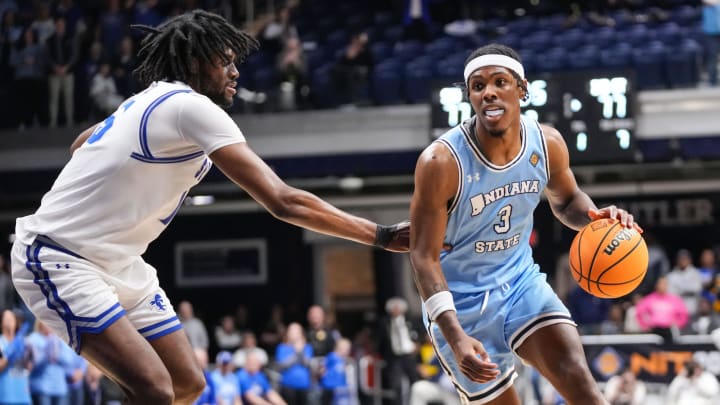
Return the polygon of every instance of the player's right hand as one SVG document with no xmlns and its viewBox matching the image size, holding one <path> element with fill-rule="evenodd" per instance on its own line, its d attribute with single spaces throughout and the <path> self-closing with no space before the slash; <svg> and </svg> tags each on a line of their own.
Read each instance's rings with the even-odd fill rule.
<svg viewBox="0 0 720 405">
<path fill-rule="evenodd" d="M 452 348 L 457 363 L 461 371 L 471 380 L 478 383 L 486 383 L 495 379 L 500 373 L 497 364 L 493 363 L 481 342 L 469 336 L 466 335 L 456 343 Z"/>
</svg>

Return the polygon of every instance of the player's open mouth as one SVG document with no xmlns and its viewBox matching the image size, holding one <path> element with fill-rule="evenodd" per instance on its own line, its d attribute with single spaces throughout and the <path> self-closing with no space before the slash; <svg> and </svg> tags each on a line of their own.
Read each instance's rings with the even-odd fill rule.
<svg viewBox="0 0 720 405">
<path fill-rule="evenodd" d="M 231 83 L 225 88 L 232 93 L 231 94 L 231 95 L 235 95 L 237 91 L 236 88 L 237 83 Z"/>
</svg>

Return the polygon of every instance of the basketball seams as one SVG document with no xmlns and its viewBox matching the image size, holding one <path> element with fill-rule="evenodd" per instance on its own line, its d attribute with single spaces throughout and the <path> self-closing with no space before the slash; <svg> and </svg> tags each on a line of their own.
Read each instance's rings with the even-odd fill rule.
<svg viewBox="0 0 720 405">
<path fill-rule="evenodd" d="M 630 280 L 625 281 L 621 283 L 605 283 L 601 282 L 603 275 L 622 262 L 630 255 L 642 244 L 644 240 L 640 236 L 634 246 L 626 252 L 623 256 L 618 259 L 612 264 L 605 269 L 601 271 L 596 281 L 598 291 L 606 295 L 610 295 L 602 291 L 601 285 L 621 285 L 633 282 L 639 277 L 644 276 L 644 272 Z"/>
<path fill-rule="evenodd" d="M 590 291 L 592 290 L 591 285 L 592 273 L 593 267 L 599 251 L 601 251 L 601 248 L 608 237 L 615 228 L 620 225 L 620 221 L 616 221 L 606 232 L 600 240 L 600 241 L 595 248 L 587 273 L 587 290 Z M 581 272 L 583 269 L 581 266 Z"/>
</svg>

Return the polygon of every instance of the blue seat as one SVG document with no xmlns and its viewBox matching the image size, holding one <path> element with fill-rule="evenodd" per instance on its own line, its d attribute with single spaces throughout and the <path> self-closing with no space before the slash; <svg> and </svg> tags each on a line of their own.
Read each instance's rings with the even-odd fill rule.
<svg viewBox="0 0 720 405">
<path fill-rule="evenodd" d="M 535 62 L 536 70 L 540 72 L 547 72 L 563 70 L 567 67 L 567 52 L 562 48 L 551 48 L 538 56 Z"/>
<path fill-rule="evenodd" d="M 669 85 L 674 88 L 681 87 L 688 87 L 696 85 L 699 81 L 699 73 L 701 68 L 702 48 L 698 43 L 691 39 L 687 39 L 682 42 L 665 53 L 664 66 Z"/>
<path fill-rule="evenodd" d="M 682 156 L 687 159 L 716 159 L 720 157 L 720 143 L 718 142 L 716 137 L 702 137 L 700 138 L 682 138 L 679 140 L 679 144 Z"/>
<path fill-rule="evenodd" d="M 625 68 L 633 66 L 634 59 L 633 54 L 634 50 L 630 44 L 621 42 L 610 48 L 601 49 L 599 57 L 599 65 L 608 68 Z"/>
<path fill-rule="evenodd" d="M 600 49 L 605 49 L 612 46 L 616 44 L 618 40 L 617 36 L 617 32 L 614 28 L 610 27 L 601 27 L 586 31 L 587 39 L 588 43 L 591 43 L 596 46 Z"/>
<path fill-rule="evenodd" d="M 406 67 L 404 77 L 403 87 L 406 100 L 410 103 L 430 102 L 431 93 L 431 83 L 433 75 L 432 69 L 430 66 L 419 64 L 411 64 Z"/>
<path fill-rule="evenodd" d="M 643 48 L 636 48 L 633 52 L 633 65 L 638 73 L 637 76 L 637 87 L 640 89 L 651 89 L 666 88 L 667 84 L 664 65 L 665 49 L 660 42 L 654 42 Z"/>
<path fill-rule="evenodd" d="M 423 54 L 424 52 L 424 44 L 419 41 L 404 41 L 396 43 L 393 52 L 393 57 L 402 61 L 407 61 Z"/>
<path fill-rule="evenodd" d="M 629 43 L 633 45 L 633 47 L 642 47 L 645 43 L 651 39 L 651 35 L 646 25 L 637 24 L 629 27 L 628 29 L 617 32 L 617 38 Z"/>
<path fill-rule="evenodd" d="M 390 56 L 392 52 L 392 48 L 390 42 L 376 42 L 370 44 L 370 51 L 373 56 L 374 61 L 377 63 L 382 61 L 386 59 Z"/>
<path fill-rule="evenodd" d="M 675 151 L 673 148 L 669 139 L 639 139 L 637 145 L 642 154 L 643 161 L 648 162 L 652 162 L 671 161 L 675 156 Z"/>
<path fill-rule="evenodd" d="M 372 79 L 372 92 L 373 98 L 376 104 L 381 105 L 398 104 L 404 102 L 402 91 L 403 83 L 402 76 L 399 69 L 387 68 L 378 65 L 375 70 Z"/>
<path fill-rule="evenodd" d="M 546 30 L 539 30 L 534 35 L 524 38 L 520 42 L 520 46 L 523 48 L 529 49 L 536 52 L 544 50 L 551 46 L 553 39 L 553 32 Z"/>
<path fill-rule="evenodd" d="M 600 64 L 600 52 L 598 48 L 594 46 L 585 46 L 578 49 L 568 52 L 567 63 L 569 68 L 578 69 L 596 69 Z"/>
<path fill-rule="evenodd" d="M 583 30 L 576 28 L 572 28 L 574 29 L 569 29 L 554 36 L 552 41 L 554 46 L 564 48 L 568 51 L 571 51 L 585 44 L 585 34 Z"/>
<path fill-rule="evenodd" d="M 336 105 L 333 89 L 332 76 L 333 63 L 329 63 L 314 70 L 311 76 L 311 85 L 312 89 L 311 96 L 314 105 L 320 108 L 330 108 Z"/>
<path fill-rule="evenodd" d="M 670 20 L 682 26 L 686 26 L 698 24 L 700 21 L 702 12 L 701 7 L 697 7 L 689 5 L 682 5 L 674 9 L 670 13 Z"/>
<path fill-rule="evenodd" d="M 339 29 L 334 31 L 327 35 L 324 42 L 324 47 L 331 53 L 338 49 L 343 48 L 348 44 L 349 40 L 349 34 L 347 30 L 343 29 Z"/>
<path fill-rule="evenodd" d="M 399 26 L 391 26 L 384 29 L 383 34 L 384 39 L 392 43 L 398 42 L 402 39 L 403 35 L 403 27 L 398 25 Z"/>
</svg>

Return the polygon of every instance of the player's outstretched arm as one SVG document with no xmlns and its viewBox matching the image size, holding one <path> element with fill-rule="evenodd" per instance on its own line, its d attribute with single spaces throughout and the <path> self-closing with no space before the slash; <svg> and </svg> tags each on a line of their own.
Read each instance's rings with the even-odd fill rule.
<svg viewBox="0 0 720 405">
<path fill-rule="evenodd" d="M 99 124 L 99 123 L 88 128 L 81 133 L 72 143 L 70 147 L 70 151 L 71 155 L 89 138 Z"/>
<path fill-rule="evenodd" d="M 424 302 L 430 319 L 438 325 L 453 351 L 457 363 L 464 374 L 474 381 L 482 383 L 490 381 L 498 376 L 497 366 L 491 362 L 481 342 L 468 336 L 458 321 L 450 292 L 439 261 L 440 253 L 443 248 L 448 216 L 448 204 L 455 196 L 459 183 L 459 174 L 455 160 L 444 146 L 435 142 L 423 152 L 418 160 L 415 172 L 415 189 L 411 204 L 411 245 L 410 250 L 416 285 Z"/>
<path fill-rule="evenodd" d="M 289 223 L 322 233 L 369 245 L 375 245 L 391 251 L 407 252 L 409 243 L 409 224 L 402 223 L 391 226 L 383 226 L 340 210 L 311 193 L 290 186 L 280 179 L 270 167 L 245 143 L 235 143 L 221 148 L 212 153 L 210 157 L 223 173 L 247 192 L 275 217 Z"/>
<path fill-rule="evenodd" d="M 550 173 L 548 173 L 549 179 L 546 189 L 546 194 L 553 212 L 561 222 L 572 229 L 579 230 L 588 223 L 593 220 L 601 218 L 616 218 L 626 227 L 635 227 L 641 232 L 641 228 L 635 224 L 633 216 L 626 211 L 615 206 L 610 206 L 598 209 L 589 196 L 579 188 L 569 164 L 569 153 L 565 142 L 561 135 L 556 129 L 543 125 L 543 130 L 546 139 Z"/>
</svg>

